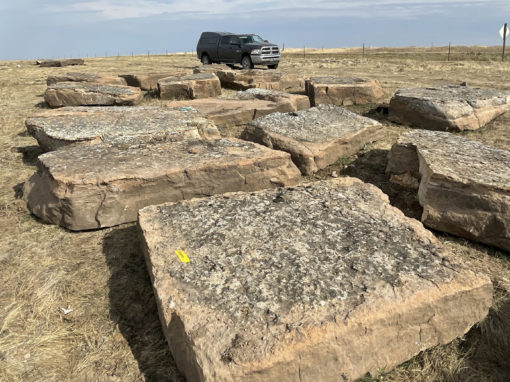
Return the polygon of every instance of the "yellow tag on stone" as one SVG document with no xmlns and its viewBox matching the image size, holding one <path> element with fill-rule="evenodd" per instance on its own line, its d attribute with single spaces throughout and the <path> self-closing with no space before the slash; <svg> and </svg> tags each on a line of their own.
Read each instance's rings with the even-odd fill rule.
<svg viewBox="0 0 510 382">
<path fill-rule="evenodd" d="M 190 261 L 188 257 L 184 251 L 180 250 L 176 250 L 175 252 L 178 257 L 182 263 L 189 263 Z"/>
</svg>

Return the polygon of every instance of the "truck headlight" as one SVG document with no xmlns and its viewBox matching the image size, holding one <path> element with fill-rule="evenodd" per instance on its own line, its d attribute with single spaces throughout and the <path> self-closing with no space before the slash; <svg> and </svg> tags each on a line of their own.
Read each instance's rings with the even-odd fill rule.
<svg viewBox="0 0 510 382">
<path fill-rule="evenodd" d="M 257 55 L 261 53 L 261 50 L 259 49 L 255 49 L 251 51 L 251 54 Z"/>
</svg>

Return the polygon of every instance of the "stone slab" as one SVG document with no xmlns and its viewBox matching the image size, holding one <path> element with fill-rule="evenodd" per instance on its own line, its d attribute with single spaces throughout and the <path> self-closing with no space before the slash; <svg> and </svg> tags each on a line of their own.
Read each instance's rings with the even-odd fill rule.
<svg viewBox="0 0 510 382">
<path fill-rule="evenodd" d="M 161 73 L 151 73 L 129 74 L 124 74 L 119 76 L 124 78 L 129 86 L 138 87 L 142 90 L 147 91 L 154 91 L 158 90 L 158 81 L 163 78 L 185 75 L 187 73 L 181 72 L 165 72 Z"/>
<path fill-rule="evenodd" d="M 275 112 L 289 112 L 295 110 L 290 102 L 283 102 L 279 103 L 275 102 L 257 99 L 237 99 L 233 98 L 229 99 L 223 98 L 202 98 L 204 99 L 172 101 L 165 104 L 169 107 L 194 108 L 214 123 L 217 127 L 224 127 L 243 126 L 255 119 Z"/>
<path fill-rule="evenodd" d="M 307 80 L 305 84 L 306 92 L 310 99 L 312 106 L 323 104 L 331 104 L 339 106 L 346 106 L 350 105 L 376 103 L 382 100 L 386 95 L 380 83 L 376 80 L 348 77 L 322 76 L 324 77 L 313 77 Z"/>
<path fill-rule="evenodd" d="M 58 60 L 37 60 L 35 63 L 41 67 L 62 67 L 67 66 L 84 65 L 84 60 L 82 59 L 62 59 Z"/>
<path fill-rule="evenodd" d="M 226 65 L 222 64 L 211 64 L 207 65 L 203 65 L 193 68 L 193 73 L 197 74 L 200 73 L 213 73 L 217 75 L 218 72 L 222 70 L 231 70 L 231 68 Z"/>
<path fill-rule="evenodd" d="M 338 158 L 355 154 L 366 144 L 376 140 L 376 135 L 382 126 L 379 122 L 351 112 L 341 107 L 330 105 L 321 105 L 309 109 L 297 112 L 285 113 L 275 113 L 255 120 L 248 125 L 242 135 L 243 139 L 260 143 L 277 150 L 282 150 L 290 153 L 294 162 L 304 175 L 309 175 L 335 162 Z"/>
<path fill-rule="evenodd" d="M 128 107 L 118 106 L 120 107 L 68 107 L 54 110 L 36 115 L 26 119 L 25 124 L 29 133 L 33 136 L 44 151 L 50 151 L 71 145 L 88 145 L 100 143 L 116 144 L 114 143 L 133 144 L 168 141 L 177 141 L 189 139 L 214 139 L 220 137 L 218 129 L 197 111 L 191 108 L 143 107 L 138 106 Z"/>
<path fill-rule="evenodd" d="M 252 100 L 256 99 L 265 100 L 281 104 L 283 103 L 287 103 L 291 105 L 291 111 L 295 111 L 304 110 L 310 108 L 310 101 L 308 96 L 297 94 L 292 94 L 274 90 L 270 90 L 257 88 L 252 88 L 245 91 L 238 91 L 235 95 L 231 96 L 232 99 L 247 100 Z"/>
<path fill-rule="evenodd" d="M 90 82 L 111 85 L 127 85 L 126 81 L 122 78 L 117 76 L 109 76 L 93 74 L 88 73 L 68 72 L 69 73 L 58 75 L 48 76 L 47 81 L 47 86 L 53 85 L 59 82 Z"/>
<path fill-rule="evenodd" d="M 419 203 L 423 206 L 422 223 L 432 228 L 501 248 L 510 252 L 510 152 L 485 145 L 479 142 L 460 137 L 450 133 L 415 129 L 403 134 L 392 148 L 390 152 L 387 171 L 391 176 L 391 180 L 405 186 L 418 188 Z"/>
<path fill-rule="evenodd" d="M 60 82 L 48 87 L 44 94 L 44 99 L 50 107 L 75 106 L 90 106 L 135 105 L 139 103 L 143 98 L 143 94 L 140 89 L 133 87 L 118 85 L 110 85 L 85 82 Z"/>
<path fill-rule="evenodd" d="M 389 119 L 395 122 L 423 129 L 449 131 L 475 130 L 481 128 L 492 120 L 510 109 L 510 96 L 508 92 L 490 89 L 483 89 L 464 86 L 447 85 L 424 88 L 400 89 L 392 98 L 389 105 Z"/>
<path fill-rule="evenodd" d="M 302 91 L 305 87 L 304 79 L 298 76 L 284 73 L 275 70 L 253 69 L 247 70 L 221 70 L 216 72 L 221 82 L 222 87 L 235 90 L 246 90 L 252 88 L 259 88 L 271 90 L 288 91 Z"/>
<path fill-rule="evenodd" d="M 40 155 L 38 159 L 38 171 L 24 184 L 24 198 L 31 212 L 45 222 L 60 225 L 74 231 L 102 228 L 135 221 L 139 209 L 150 205 L 236 191 L 246 192 L 295 184 L 301 176 L 287 153 L 271 150 L 263 146 L 234 139 L 218 139 L 209 141 L 199 140 L 138 145 L 105 145 L 77 146 Z"/>
<path fill-rule="evenodd" d="M 452 341 L 486 316 L 492 300 L 492 284 L 487 276 L 474 273 L 455 263 L 436 238 L 417 221 L 406 217 L 388 203 L 388 197 L 375 187 L 352 178 L 340 178 L 297 187 L 244 194 L 240 193 L 144 208 L 138 213 L 144 250 L 155 293 L 164 332 L 177 365 L 189 381 L 319 381 L 323 382 L 352 381 L 370 371 L 376 376 L 378 368 L 388 370 L 430 347 Z M 190 262 L 181 262 L 175 251 L 183 251 Z"/>
<path fill-rule="evenodd" d="M 162 78 L 158 82 L 159 97 L 166 100 L 173 99 L 195 99 L 221 96 L 221 86 L 218 77 L 213 73 L 200 73 L 187 76 Z"/>
</svg>

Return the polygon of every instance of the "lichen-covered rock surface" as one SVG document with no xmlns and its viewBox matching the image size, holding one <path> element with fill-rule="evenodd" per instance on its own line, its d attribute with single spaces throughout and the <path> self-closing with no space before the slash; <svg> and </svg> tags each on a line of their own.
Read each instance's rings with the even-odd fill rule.
<svg viewBox="0 0 510 382">
<path fill-rule="evenodd" d="M 310 99 L 312 106 L 323 104 L 331 104 L 339 106 L 345 106 L 359 104 L 375 103 L 381 101 L 386 95 L 378 80 L 346 77 L 322 76 L 324 77 L 313 77 L 305 82 L 306 92 Z"/>
<path fill-rule="evenodd" d="M 47 85 L 49 86 L 55 84 L 59 82 L 91 82 L 103 84 L 118 85 L 127 85 L 125 79 L 117 76 L 107 76 L 87 73 L 69 72 L 65 74 L 49 76 L 47 79 Z"/>
<path fill-rule="evenodd" d="M 427 130 L 455 131 L 474 130 L 482 127 L 498 116 L 510 110 L 510 96 L 508 92 L 499 90 L 474 88 L 465 86 L 448 85 L 442 86 L 423 88 L 400 89 L 391 99 L 389 107 L 389 119 L 396 122 Z"/>
<path fill-rule="evenodd" d="M 107 143 L 115 143 L 132 144 L 167 141 L 176 141 L 190 139 L 211 139 L 221 137 L 216 126 L 192 108 L 143 107 L 135 106 L 133 107 L 68 107 L 39 114 L 26 119 L 25 123 L 29 133 L 36 138 L 43 151 L 52 151 L 68 145 Z"/>
<path fill-rule="evenodd" d="M 258 88 L 283 91 L 302 91 L 305 87 L 304 79 L 296 75 L 284 73 L 274 70 L 252 69 L 247 70 L 220 70 L 216 72 L 221 82 L 222 87 L 235 90 L 246 90 L 250 88 Z"/>
<path fill-rule="evenodd" d="M 219 127 L 224 127 L 243 126 L 255 119 L 276 112 L 288 112 L 294 110 L 291 102 L 275 102 L 253 98 L 243 99 L 238 99 L 234 98 L 205 98 L 201 99 L 172 101 L 165 104 L 169 107 L 192 108 L 197 110 Z"/>
<path fill-rule="evenodd" d="M 200 73 L 187 76 L 162 78 L 158 82 L 159 95 L 160 99 L 193 99 L 215 97 L 221 95 L 221 86 L 218 77 L 213 73 Z"/>
<path fill-rule="evenodd" d="M 321 105 L 309 109 L 297 112 L 285 113 L 275 113 L 255 120 L 248 125 L 242 134 L 242 138 L 248 140 L 263 144 L 274 149 L 289 152 L 292 158 L 303 174 L 311 174 L 333 163 L 342 156 L 355 154 L 366 144 L 376 140 L 376 134 L 382 127 L 379 122 L 359 115 L 337 106 L 329 105 Z"/>
<path fill-rule="evenodd" d="M 245 194 L 240 193 L 148 207 L 139 211 L 139 220 L 149 272 L 152 279 L 164 332 L 177 365 L 189 381 L 352 381 L 368 372 L 391 368 L 405 361 L 424 349 L 453 340 L 486 316 L 492 300 L 492 286 L 488 277 L 466 270 L 452 260 L 435 237 L 416 220 L 408 218 L 389 204 L 387 196 L 375 187 L 352 178 L 340 178 L 302 186 Z"/>
<path fill-rule="evenodd" d="M 399 138 L 390 151 L 387 171 L 391 176 L 391 180 L 406 186 L 417 184 L 419 201 L 423 207 L 422 222 L 432 228 L 501 248 L 510 251 L 510 152 L 485 145 L 480 142 L 466 139 L 447 132 L 440 132 L 416 129 L 405 133 Z M 415 179 L 414 183 L 408 180 Z"/>
<path fill-rule="evenodd" d="M 273 102 L 280 104 L 288 103 L 290 107 L 288 111 L 295 111 L 304 110 L 310 108 L 310 101 L 308 96 L 297 94 L 292 94 L 274 90 L 263 89 L 257 88 L 252 88 L 245 91 L 239 91 L 235 94 L 231 96 L 232 99 L 247 100 L 252 100 L 256 99 L 265 100 Z"/>
<path fill-rule="evenodd" d="M 154 91 L 158 90 L 158 81 L 163 78 L 178 76 L 186 75 L 185 71 L 180 71 L 176 72 L 152 73 L 126 74 L 120 75 L 120 77 L 124 78 L 129 86 L 137 87 L 145 91 Z"/>
<path fill-rule="evenodd" d="M 89 82 L 58 82 L 48 87 L 44 94 L 44 99 L 50 107 L 75 106 L 101 106 L 124 105 L 134 105 L 140 102 L 143 98 L 143 94 L 139 88 L 129 86 L 100 84 Z"/>
<path fill-rule="evenodd" d="M 130 144 L 78 146 L 50 152 L 38 157 L 38 171 L 24 185 L 24 197 L 31 212 L 46 222 L 61 225 L 71 230 L 85 230 L 112 226 L 136 220 L 137 212 L 140 208 L 150 205 L 236 191 L 250 191 L 296 184 L 301 175 L 287 153 L 271 150 L 263 146 L 234 139 L 218 139 L 209 141 L 198 140 L 137 145 Z"/>
</svg>

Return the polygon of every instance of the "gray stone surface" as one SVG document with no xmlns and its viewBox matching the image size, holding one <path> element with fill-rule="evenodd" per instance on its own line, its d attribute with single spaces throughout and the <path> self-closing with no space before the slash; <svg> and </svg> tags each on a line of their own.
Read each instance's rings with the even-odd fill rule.
<svg viewBox="0 0 510 382">
<path fill-rule="evenodd" d="M 134 105 L 142 101 L 143 95 L 140 89 L 133 87 L 118 85 L 99 84 L 87 82 L 59 82 L 48 87 L 44 94 L 44 99 L 50 107 L 75 106 L 101 106 L 124 105 Z"/>
<path fill-rule="evenodd" d="M 55 84 L 59 82 L 90 82 L 103 84 L 116 85 L 127 85 L 125 79 L 117 76 L 109 76 L 87 73 L 69 72 L 65 74 L 55 75 L 49 76 L 47 79 L 47 85 L 49 86 Z"/>
<path fill-rule="evenodd" d="M 492 284 L 487 276 L 477 275 L 454 262 L 435 237 L 417 221 L 406 217 L 388 203 L 388 197 L 375 187 L 352 178 L 340 178 L 303 186 L 245 194 L 240 193 L 144 208 L 139 213 L 139 224 L 143 235 L 145 255 L 156 295 L 164 332 L 177 365 L 190 381 L 352 381 L 369 371 L 376 374 L 379 368 L 388 370 L 430 347 L 453 340 L 486 316 L 492 300 Z M 189 259 L 188 263 L 181 262 L 175 251 L 183 251 Z"/>
<path fill-rule="evenodd" d="M 381 101 L 386 95 L 379 82 L 376 80 L 348 77 L 322 76 L 324 77 L 313 77 L 305 82 L 306 93 L 308 94 L 312 106 L 323 104 L 331 104 L 339 106 L 346 106 L 356 104 L 362 104 L 375 103 Z"/>
<path fill-rule="evenodd" d="M 145 91 L 158 91 L 158 81 L 163 78 L 185 75 L 186 73 L 183 71 L 179 71 L 177 72 L 151 73 L 127 74 L 120 75 L 120 77 L 124 78 L 129 86 L 137 87 Z"/>
<path fill-rule="evenodd" d="M 227 65 L 223 64 L 212 64 L 208 65 L 204 65 L 198 66 L 193 69 L 193 73 L 197 74 L 200 73 L 213 73 L 217 75 L 218 72 L 222 70 L 232 70 Z"/>
<path fill-rule="evenodd" d="M 288 103 L 290 106 L 289 110 L 285 111 L 295 111 L 304 110 L 310 108 L 310 101 L 308 96 L 296 94 L 292 94 L 274 90 L 263 89 L 257 88 L 252 88 L 245 91 L 239 91 L 234 95 L 229 98 L 243 100 L 252 100 L 256 99 L 265 100 L 281 104 Z"/>
<path fill-rule="evenodd" d="M 159 99 L 193 99 L 215 97 L 221 95 L 221 86 L 218 77 L 213 73 L 199 73 L 186 76 L 162 78 L 158 81 Z"/>
<path fill-rule="evenodd" d="M 210 141 L 194 140 L 134 145 L 130 144 L 78 146 L 51 152 L 38 156 L 38 171 L 24 184 L 24 198 L 30 211 L 45 222 L 58 224 L 71 230 L 86 230 L 112 226 L 136 220 L 137 212 L 140 208 L 150 205 L 236 191 L 245 192 L 294 184 L 300 179 L 300 174 L 287 153 L 271 150 L 263 146 L 234 139 L 218 139 Z"/>
<path fill-rule="evenodd" d="M 380 123 L 376 121 L 351 112 L 341 107 L 330 105 L 320 105 L 307 110 L 288 113 L 274 113 L 255 120 L 248 125 L 242 134 L 242 138 L 266 145 L 271 148 L 285 151 L 290 153 L 294 161 L 303 174 L 311 174 L 333 163 L 342 156 L 355 154 L 366 144 L 376 140 L 376 134 L 382 127 Z"/>
<path fill-rule="evenodd" d="M 304 79 L 296 75 L 284 73 L 275 70 L 253 69 L 248 70 L 221 70 L 216 72 L 221 82 L 222 87 L 235 90 L 246 90 L 252 88 L 260 88 L 272 90 L 287 91 L 302 91 L 305 87 Z"/>
<path fill-rule="evenodd" d="M 442 86 L 423 88 L 401 89 L 392 97 L 389 107 L 389 119 L 396 122 L 424 129 L 450 131 L 476 130 L 510 109 L 510 95 L 505 91 L 475 88 L 465 86 L 447 85 Z"/>
<path fill-rule="evenodd" d="M 37 60 L 35 63 L 41 67 L 62 67 L 67 66 L 84 65 L 84 60 L 82 59 L 61 59 L 57 60 Z"/>
<path fill-rule="evenodd" d="M 68 107 L 39 114 L 26 119 L 25 123 L 28 131 L 38 142 L 44 151 L 51 151 L 70 145 L 87 145 L 101 143 L 113 143 L 133 144 L 166 141 L 177 141 L 189 139 L 210 139 L 219 138 L 220 134 L 216 126 L 192 108 L 146 107 L 124 107 Z"/>
<path fill-rule="evenodd" d="M 387 171 L 391 176 L 391 180 L 405 186 L 418 188 L 419 203 L 423 206 L 422 222 L 429 227 L 473 240 L 492 245 L 510 251 L 510 152 L 484 145 L 484 144 L 448 133 L 423 130 L 414 130 L 403 134 L 392 148 L 389 157 Z"/>
</svg>

